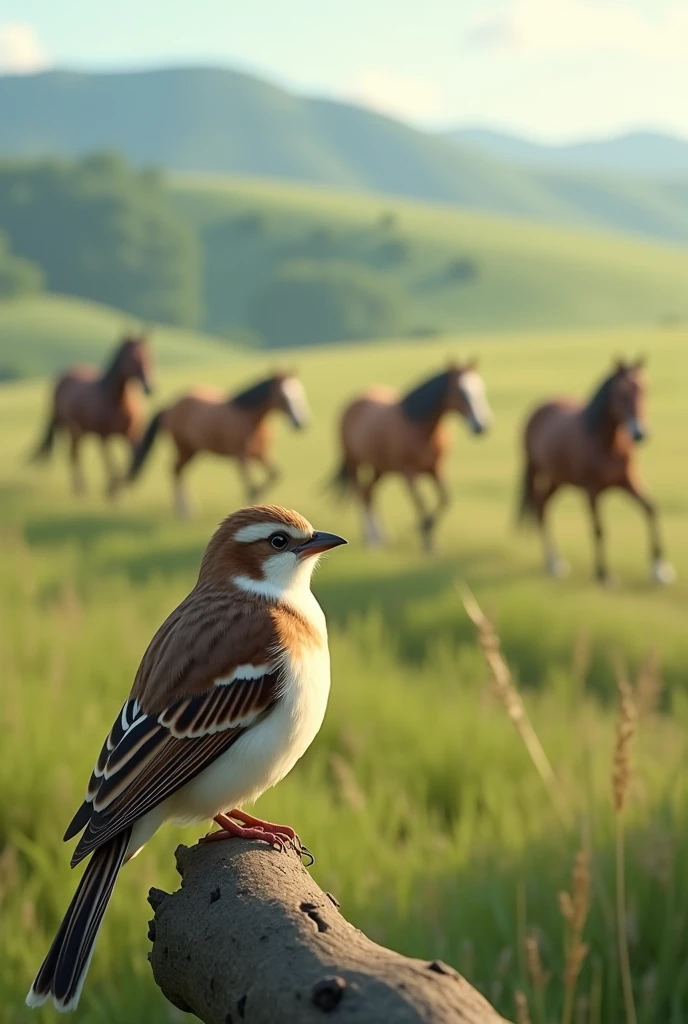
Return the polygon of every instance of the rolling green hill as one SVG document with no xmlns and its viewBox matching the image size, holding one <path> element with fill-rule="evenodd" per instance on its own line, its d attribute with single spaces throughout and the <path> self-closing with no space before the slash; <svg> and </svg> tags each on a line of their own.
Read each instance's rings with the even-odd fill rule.
<svg viewBox="0 0 688 1024">
<path fill-rule="evenodd" d="M 273 278 L 282 268 L 305 264 L 336 268 L 352 264 L 402 297 L 400 333 L 415 347 L 427 345 L 430 338 L 453 330 L 462 333 L 617 325 L 670 325 L 688 320 L 688 253 L 667 246 L 598 233 L 534 225 L 453 209 L 301 186 L 235 179 L 187 177 L 174 179 L 169 188 L 173 202 L 200 232 L 205 249 L 206 328 L 230 341 L 258 342 L 250 322 Z M 112 343 L 131 322 L 127 315 L 102 305 L 50 295 L 0 304 L 0 372 L 26 375 L 53 372 L 73 360 L 99 361 Z M 185 364 L 216 353 L 226 339 L 161 327 L 156 330 L 156 346 L 161 364 Z M 304 342 L 311 317 L 310 307 L 299 312 L 304 324 Z"/>
<path fill-rule="evenodd" d="M 406 334 L 451 330 L 470 331 L 673 321 L 688 318 L 688 253 L 668 246 L 588 231 L 535 225 L 452 208 L 343 193 L 299 185 L 213 177 L 190 176 L 176 179 L 171 190 L 178 207 L 201 230 L 206 250 L 206 314 L 208 327 L 216 332 L 247 323 L 250 308 L 277 267 L 294 260 L 359 262 L 397 286 L 406 299 Z"/>
<path fill-rule="evenodd" d="M 153 71 L 106 73 L 53 71 L 35 75 L 0 78 L 0 155 L 80 154 L 99 148 L 116 148 L 137 164 L 156 164 L 168 169 L 228 173 L 307 181 L 336 187 L 380 192 L 476 208 L 533 219 L 596 224 L 688 242 L 688 186 L 684 178 L 673 181 L 637 179 L 633 188 L 619 176 L 527 168 L 462 146 L 442 136 L 426 133 L 363 108 L 330 100 L 300 97 L 252 75 L 216 68 L 179 68 Z"/>
<path fill-rule="evenodd" d="M 114 343 L 125 331 L 137 329 L 139 325 L 125 314 L 102 305 L 56 295 L 45 295 L 0 303 L 0 367 L 7 375 L 14 370 L 21 375 L 54 373 L 74 361 L 100 363 Z M 219 356 L 223 350 L 209 337 L 192 332 L 156 326 L 152 335 L 157 361 L 164 366 L 174 366 Z"/>
</svg>

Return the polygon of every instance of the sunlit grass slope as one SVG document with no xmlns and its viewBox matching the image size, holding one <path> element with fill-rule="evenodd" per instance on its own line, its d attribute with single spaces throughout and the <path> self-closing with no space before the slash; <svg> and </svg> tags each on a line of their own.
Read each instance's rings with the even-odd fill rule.
<svg viewBox="0 0 688 1024">
<path fill-rule="evenodd" d="M 220 222 L 258 214 L 259 221 L 227 235 L 222 245 L 216 242 L 206 268 L 207 312 L 212 324 L 216 304 L 225 322 L 245 320 L 247 311 L 271 269 L 289 260 L 347 260 L 366 263 L 404 291 L 408 330 L 512 330 L 524 328 L 650 323 L 688 318 L 688 250 L 598 231 L 535 224 L 450 207 L 342 192 L 297 184 L 214 176 L 188 176 L 175 179 L 170 191 L 177 205 L 198 227 L 215 230 Z M 451 267 L 460 258 L 473 261 L 475 272 L 473 277 L 456 276 Z M 388 215 L 388 227 L 381 226 L 381 215 Z"/>
<path fill-rule="evenodd" d="M 37 297 L 0 302 L 0 367 L 17 367 L 27 374 L 37 375 L 57 371 L 75 362 L 101 362 L 111 348 L 125 332 L 138 331 L 145 326 L 126 314 L 103 305 L 58 295 L 46 295 Z M 185 364 L 222 355 L 223 349 L 208 336 L 169 327 L 156 326 L 151 333 L 158 361 L 167 366 Z"/>
<path fill-rule="evenodd" d="M 469 340 L 352 347 L 287 355 L 285 361 L 299 369 L 313 407 L 313 426 L 301 434 L 275 423 L 275 450 L 285 472 L 272 497 L 299 509 L 321 528 L 343 532 L 352 543 L 328 557 L 314 584 L 332 627 L 333 691 L 326 723 L 312 750 L 289 778 L 259 803 L 263 813 L 292 822 L 316 854 L 315 877 L 339 898 L 346 914 L 376 938 L 406 952 L 452 961 L 512 1019 L 516 989 L 527 992 L 534 1022 L 562 1019 L 563 931 L 556 895 L 568 882 L 581 831 L 562 828 L 502 708 L 495 701 L 453 582 L 464 578 L 493 616 L 541 737 L 574 811 L 583 816 L 594 854 L 595 880 L 579 1020 L 597 1024 L 623 1020 L 613 921 L 612 823 L 609 790 L 614 728 L 612 654 L 616 651 L 633 669 L 652 648 L 660 657 L 665 684 L 661 713 L 641 722 L 629 816 L 629 937 L 637 1000 L 645 1022 L 682 1021 L 688 1016 L 685 856 L 687 691 L 688 505 L 684 468 L 688 422 L 682 382 L 688 369 L 685 331 L 659 329 L 473 338 L 496 417 L 493 432 L 476 441 L 457 423 L 447 469 L 454 501 L 431 559 L 421 554 L 407 497 L 398 481 L 382 486 L 381 513 L 391 535 L 389 549 L 370 553 L 360 545 L 357 509 L 334 500 L 323 488 L 336 463 L 336 412 L 353 392 L 376 381 L 404 387 L 469 349 Z M 198 517 L 180 524 L 170 516 L 169 446 L 161 440 L 139 485 L 115 506 L 104 503 L 97 447 L 91 448 L 86 465 L 93 494 L 78 504 L 70 496 L 62 450 L 45 471 L 22 465 L 44 410 L 45 384 L 25 383 L 0 389 L 0 486 L 3 552 L 0 562 L 0 662 L 3 674 L 0 759 L 0 1021 L 53 1020 L 49 1012 L 30 1018 L 21 1001 L 76 881 L 60 836 L 81 796 L 92 762 L 155 627 L 193 583 L 204 544 L 220 517 L 243 502 L 235 467 L 209 456 L 188 473 Z M 544 579 L 536 539 L 513 530 L 520 422 L 532 403 L 551 393 L 587 393 L 618 351 L 649 353 L 651 442 L 639 453 L 642 475 L 661 506 L 668 550 L 680 574 L 675 586 L 660 591 L 649 585 L 645 527 L 636 510 L 614 495 L 603 506 L 618 587 L 602 591 L 591 582 L 589 528 L 578 495 L 565 496 L 554 508 L 555 532 L 573 571 L 567 582 Z M 183 833 L 168 829 L 123 873 L 95 956 L 79 1019 L 91 1024 L 168 1022 L 171 1013 L 152 983 L 146 958 L 147 886 L 175 886 L 171 851 Z M 228 352 L 227 357 L 184 369 L 163 369 L 151 412 L 195 379 L 234 389 L 271 370 L 273 360 Z M 535 1004 L 523 954 L 523 936 L 534 929 L 550 979 L 542 1015 Z"/>
</svg>

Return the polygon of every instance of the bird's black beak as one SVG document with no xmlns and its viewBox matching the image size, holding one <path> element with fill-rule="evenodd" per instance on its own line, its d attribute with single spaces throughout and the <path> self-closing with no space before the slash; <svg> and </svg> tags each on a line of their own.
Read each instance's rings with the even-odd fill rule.
<svg viewBox="0 0 688 1024">
<path fill-rule="evenodd" d="M 307 541 L 292 549 L 294 554 L 300 558 L 308 557 L 313 555 L 320 554 L 333 548 L 348 543 L 345 539 L 338 535 L 326 532 L 316 531 Z"/>
</svg>

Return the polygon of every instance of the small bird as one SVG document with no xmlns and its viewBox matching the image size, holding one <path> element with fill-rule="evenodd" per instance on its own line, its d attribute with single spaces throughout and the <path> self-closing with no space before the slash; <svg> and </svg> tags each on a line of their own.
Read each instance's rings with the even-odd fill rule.
<svg viewBox="0 0 688 1024">
<path fill-rule="evenodd" d="M 135 856 L 165 820 L 186 824 L 213 818 L 222 829 L 205 838 L 241 837 L 264 840 L 280 848 L 297 837 L 293 829 L 247 815 L 238 805 L 254 800 L 288 773 L 313 741 L 323 721 L 330 687 L 330 667 L 325 616 L 310 589 L 311 575 L 322 553 L 347 542 L 335 534 L 316 531 L 298 512 L 269 505 L 244 508 L 225 518 L 204 552 L 196 586 L 159 628 L 142 659 L 132 689 L 103 746 L 91 776 L 84 801 L 65 832 L 65 842 L 82 832 L 71 861 L 72 866 L 92 855 L 59 930 L 26 998 L 31 1008 L 51 1000 L 62 1013 L 77 1007 L 101 922 L 121 866 Z"/>
</svg>

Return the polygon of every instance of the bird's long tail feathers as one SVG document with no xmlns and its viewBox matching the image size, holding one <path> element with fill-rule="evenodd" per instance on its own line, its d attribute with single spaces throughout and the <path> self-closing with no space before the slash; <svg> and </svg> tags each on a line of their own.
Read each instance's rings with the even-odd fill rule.
<svg viewBox="0 0 688 1024">
<path fill-rule="evenodd" d="M 67 1012 L 76 1008 L 90 963 L 96 938 L 117 877 L 125 857 L 132 829 L 127 829 L 94 852 L 50 949 L 27 995 L 26 1002 L 29 1007 L 36 1007 L 52 999 L 58 1011 Z"/>
</svg>

